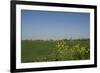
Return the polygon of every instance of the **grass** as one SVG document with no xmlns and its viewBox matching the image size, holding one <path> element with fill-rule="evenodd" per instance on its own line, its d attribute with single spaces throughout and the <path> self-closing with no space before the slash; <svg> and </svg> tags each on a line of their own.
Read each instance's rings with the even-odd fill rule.
<svg viewBox="0 0 100 73">
<path fill-rule="evenodd" d="M 21 61 L 22 63 L 33 62 L 37 62 L 52 61 L 61 61 L 76 60 L 86 60 L 90 58 L 90 41 L 89 39 L 85 39 L 71 40 L 63 39 L 65 40 L 22 40 L 21 45 L 22 43 L 21 50 Z"/>
</svg>

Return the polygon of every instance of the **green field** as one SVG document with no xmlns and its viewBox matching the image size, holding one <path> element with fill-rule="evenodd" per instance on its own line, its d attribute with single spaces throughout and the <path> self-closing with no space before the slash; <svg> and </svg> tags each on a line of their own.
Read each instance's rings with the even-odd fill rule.
<svg viewBox="0 0 100 73">
<path fill-rule="evenodd" d="M 22 40 L 21 45 L 21 61 L 22 63 L 33 62 L 37 62 L 52 61 L 61 61 L 76 60 L 85 60 L 90 59 L 90 40 L 88 39 L 82 39 L 74 40 L 70 40 L 64 39 L 66 40 Z"/>
</svg>

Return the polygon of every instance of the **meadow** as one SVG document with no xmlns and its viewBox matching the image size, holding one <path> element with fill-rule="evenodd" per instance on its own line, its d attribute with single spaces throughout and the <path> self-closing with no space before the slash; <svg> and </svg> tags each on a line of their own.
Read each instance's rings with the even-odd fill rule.
<svg viewBox="0 0 100 73">
<path fill-rule="evenodd" d="M 77 60 L 85 60 L 90 59 L 90 40 L 88 39 L 81 39 L 73 40 L 64 39 L 60 40 L 22 40 L 21 43 L 21 61 L 22 63 L 35 62 L 39 62 L 54 61 L 62 61 Z"/>
</svg>

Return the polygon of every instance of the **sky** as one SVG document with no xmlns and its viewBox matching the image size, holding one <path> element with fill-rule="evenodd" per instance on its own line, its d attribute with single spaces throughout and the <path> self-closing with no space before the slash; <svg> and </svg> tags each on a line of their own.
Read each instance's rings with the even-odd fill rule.
<svg viewBox="0 0 100 73">
<path fill-rule="evenodd" d="M 74 39 L 89 38 L 90 36 L 90 15 L 89 13 L 69 12 L 64 12 L 48 11 L 44 11 L 28 10 L 21 10 L 21 29 L 22 27 L 21 34 L 22 40 L 31 40 L 29 39 L 36 40 L 52 40 L 50 39 L 54 40 L 65 39 L 70 39 L 70 38 Z"/>
</svg>

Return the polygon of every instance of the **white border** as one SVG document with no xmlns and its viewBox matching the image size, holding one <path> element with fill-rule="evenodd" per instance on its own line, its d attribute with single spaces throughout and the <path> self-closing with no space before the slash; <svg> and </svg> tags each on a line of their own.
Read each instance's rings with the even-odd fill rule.
<svg viewBox="0 0 100 73">
<path fill-rule="evenodd" d="M 32 68 L 47 67 L 62 66 L 68 66 L 77 65 L 81 65 L 94 64 L 94 9 L 90 9 L 78 8 L 62 7 L 58 7 L 44 6 L 27 5 L 16 5 L 16 68 L 19 69 L 28 68 Z M 90 39 L 91 37 L 90 42 L 91 40 L 90 45 L 90 60 L 73 61 L 65 61 L 51 62 L 41 62 L 37 63 L 39 62 L 33 63 L 21 63 L 21 9 L 31 10 L 35 10 L 50 11 L 56 11 L 71 12 L 80 12 L 84 13 L 82 12 L 86 13 L 90 13 Z"/>
</svg>

